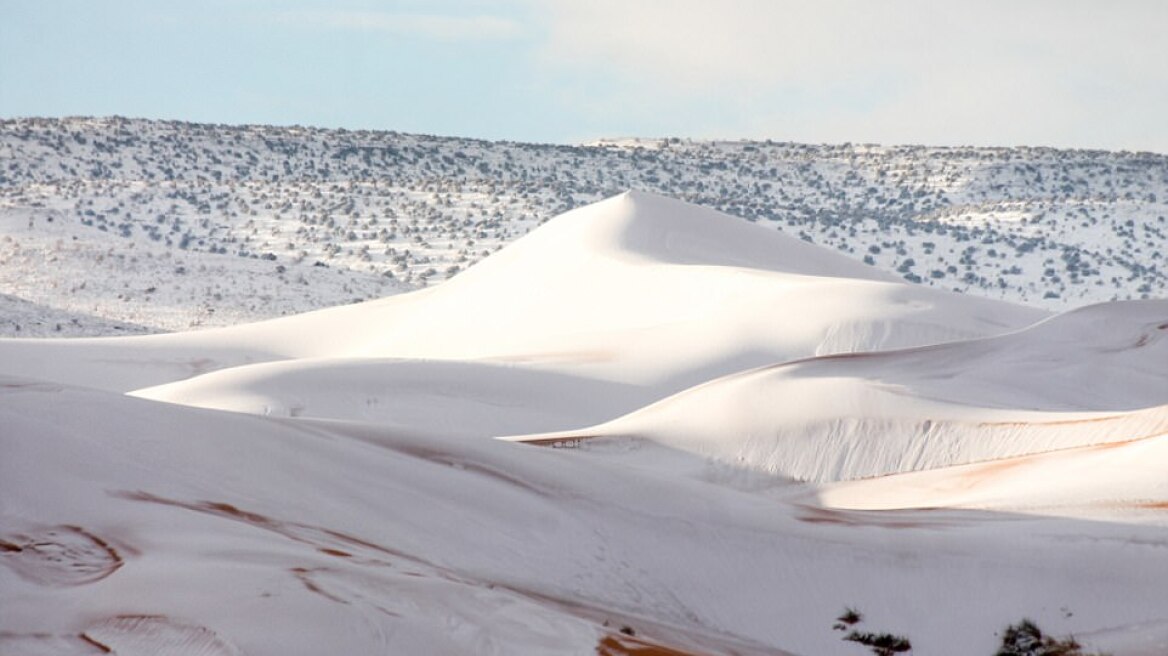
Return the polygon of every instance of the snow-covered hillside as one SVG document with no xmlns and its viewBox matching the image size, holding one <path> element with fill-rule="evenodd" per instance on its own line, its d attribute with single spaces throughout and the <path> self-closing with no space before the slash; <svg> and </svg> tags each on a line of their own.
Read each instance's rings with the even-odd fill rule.
<svg viewBox="0 0 1168 656">
<path fill-rule="evenodd" d="M 149 393 L 194 404 L 287 415 L 330 416 L 333 402 L 344 402 L 345 413 L 361 410 L 371 419 L 397 421 L 403 400 L 394 391 L 408 386 L 415 395 L 425 390 L 463 402 L 479 397 L 500 404 L 499 370 L 553 385 L 579 386 L 594 419 L 608 418 L 720 375 L 813 355 L 921 345 L 1018 329 L 1047 316 L 1044 311 L 911 285 L 832 252 L 713 211 L 642 192 L 631 192 L 561 215 L 459 277 L 427 290 L 257 324 L 148 338 L 63 342 L 21 339 L 0 344 L 10 372 L 121 391 L 209 375 Z M 323 371 L 348 372 L 342 380 L 360 379 L 386 386 L 381 392 L 360 394 L 341 386 L 320 386 L 314 382 Z M 300 364 L 267 363 L 312 357 L 316 374 L 302 376 Z M 533 402 L 524 391 L 530 382 L 510 392 L 509 407 Z M 525 425 L 501 433 L 552 429 Z M 103 363 L 97 377 L 82 362 Z M 438 362 L 472 362 L 471 368 Z M 599 395 L 600 384 L 613 391 Z"/>
<path fill-rule="evenodd" d="M 70 118 L 0 120 L 0 331 L 8 335 L 109 335 L 113 324 L 135 324 L 157 331 L 228 325 L 398 293 L 449 279 L 558 213 L 630 189 L 661 193 L 732 214 L 842 252 L 909 281 L 1058 310 L 1101 301 L 1164 296 L 1168 283 L 1163 254 L 1168 251 L 1168 156 L 1033 148 L 952 148 L 802 145 L 789 143 L 628 140 L 569 146 L 500 143 L 384 132 L 195 124 L 139 120 Z M 66 314 L 66 321 L 21 322 L 3 294 Z"/>
<path fill-rule="evenodd" d="M 257 323 L 171 334 L 81 339 L 0 339 L 0 653 L 266 655 L 336 653 L 860 656 L 866 650 L 835 626 L 850 607 L 864 615 L 858 631 L 888 632 L 910 639 L 914 653 L 977 656 L 994 654 L 1006 626 L 1029 617 L 1046 631 L 1119 656 L 1160 656 L 1168 651 L 1168 484 L 1168 300 L 1111 302 L 1060 313 L 916 285 L 772 229 L 653 194 L 632 191 L 557 216 L 459 276 L 426 289 Z"/>
</svg>

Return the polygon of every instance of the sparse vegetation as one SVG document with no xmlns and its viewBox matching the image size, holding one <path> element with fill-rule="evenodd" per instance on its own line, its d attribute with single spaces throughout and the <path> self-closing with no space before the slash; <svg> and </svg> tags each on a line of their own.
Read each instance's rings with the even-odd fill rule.
<svg viewBox="0 0 1168 656">
<path fill-rule="evenodd" d="M 1057 638 L 1045 634 L 1032 620 L 1024 619 L 1010 626 L 1003 632 L 1001 646 L 994 656 L 1107 656 L 1099 653 L 1089 654 L 1082 651 L 1082 647 L 1073 637 Z"/>
<path fill-rule="evenodd" d="M 382 132 L 194 124 L 143 119 L 0 119 L 0 211 L 19 232 L 0 242 L 0 260 L 22 263 L 0 278 L 0 291 L 34 302 L 52 301 L 128 323 L 150 317 L 167 330 L 259 319 L 438 283 L 458 274 L 558 213 L 630 189 L 653 191 L 727 212 L 852 256 L 915 283 L 1058 308 L 1117 298 L 1158 297 L 1168 293 L 1165 216 L 1168 211 L 1168 157 L 1144 153 L 1113 153 L 1027 148 L 951 148 L 808 145 L 786 143 L 637 140 L 568 146 L 503 143 Z M 68 266 L 91 284 L 64 296 L 49 286 L 27 285 L 32 269 L 59 277 Z M 177 282 L 167 272 L 202 268 L 224 268 L 226 290 L 201 290 L 196 276 Z M 140 289 L 146 279 L 159 281 L 157 294 L 116 297 L 123 282 Z M 173 319 L 159 319 L 158 306 L 177 303 L 201 310 Z M 71 315 L 62 318 L 63 334 L 76 334 Z M 24 333 L 47 330 L 24 321 Z M 0 334 L 11 333 L 13 325 L 0 322 Z"/>
<path fill-rule="evenodd" d="M 879 633 L 852 631 L 842 638 L 846 641 L 855 642 L 869 647 L 875 656 L 893 656 L 894 654 L 911 651 L 911 642 L 906 638 L 888 633 Z"/>
<path fill-rule="evenodd" d="M 842 640 L 867 646 L 875 656 L 892 656 L 896 654 L 911 651 L 912 647 L 909 638 L 885 632 L 874 632 L 862 631 L 853 628 L 864 621 L 863 614 L 854 608 L 848 607 L 836 620 L 832 630 L 841 631 L 847 631 Z"/>
<path fill-rule="evenodd" d="M 1089 653 L 1082 651 L 1082 646 L 1072 637 L 1057 638 L 1045 634 L 1031 619 L 1024 619 L 1007 627 L 1003 633 L 1000 647 L 994 656 L 1110 656 L 1099 652 Z M 849 607 L 836 620 L 832 628 L 836 631 L 847 631 L 842 640 L 867 646 L 875 656 L 891 656 L 912 650 L 911 641 L 906 637 L 885 632 L 860 631 L 852 628 L 863 622 L 863 615 L 856 609 Z"/>
<path fill-rule="evenodd" d="M 837 618 L 837 624 L 834 628 L 838 630 L 844 630 L 846 627 L 854 625 L 862 621 L 863 617 L 859 611 L 853 608 L 849 607 Z"/>
</svg>

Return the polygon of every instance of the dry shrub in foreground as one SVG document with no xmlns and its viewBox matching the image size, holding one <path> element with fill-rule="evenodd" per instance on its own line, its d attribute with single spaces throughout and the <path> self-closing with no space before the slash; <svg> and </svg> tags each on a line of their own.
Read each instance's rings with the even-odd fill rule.
<svg viewBox="0 0 1168 656">
<path fill-rule="evenodd" d="M 1109 656 L 1098 652 L 1090 654 L 1082 651 L 1082 647 L 1073 637 L 1059 638 L 1047 635 L 1031 620 L 1025 619 L 1009 626 L 1003 633 L 1000 647 L 994 656 Z M 858 610 L 848 607 L 841 616 L 837 617 L 833 629 L 837 631 L 848 631 L 841 639 L 866 646 L 877 656 L 893 656 L 898 653 L 911 651 L 912 647 L 909 638 L 885 632 L 867 632 L 852 628 L 863 621 L 863 616 Z"/>
</svg>

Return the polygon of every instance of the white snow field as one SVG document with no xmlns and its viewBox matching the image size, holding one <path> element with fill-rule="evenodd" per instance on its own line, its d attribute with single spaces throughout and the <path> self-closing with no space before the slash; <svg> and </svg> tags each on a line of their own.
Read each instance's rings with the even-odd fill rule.
<svg viewBox="0 0 1168 656">
<path fill-rule="evenodd" d="M 0 654 L 787 654 L 842 656 L 866 653 L 831 627 L 846 607 L 864 612 L 863 629 L 907 635 L 916 654 L 989 655 L 1006 625 L 1031 617 L 1050 635 L 1073 635 L 1088 648 L 1123 656 L 1163 656 L 1168 646 L 1168 300 L 1113 302 L 1059 314 L 907 283 L 803 241 L 702 208 L 645 193 L 627 193 L 561 215 L 445 283 L 397 296 L 258 323 L 186 333 L 113 338 L 0 340 Z"/>
<path fill-rule="evenodd" d="M 1168 431 L 1168 301 L 1125 301 L 1082 308 L 1041 322 L 1028 329 L 1001 336 L 884 352 L 839 354 L 774 365 L 728 376 L 693 388 L 607 424 L 573 431 L 515 438 L 524 441 L 577 445 L 656 465 L 668 458 L 660 450 L 699 454 L 703 466 L 712 461 L 728 466 L 815 481 L 846 480 L 1005 458 L 1049 450 L 1152 437 Z"/>
<path fill-rule="evenodd" d="M 445 284 L 407 294 L 244 326 L 146 338 L 8 342 L 4 357 L 16 370 L 52 380 L 126 391 L 245 363 L 302 358 L 396 358 L 456 360 L 514 366 L 645 386 L 662 395 L 741 369 L 819 354 L 920 345 L 1017 329 L 1049 315 L 1044 311 L 912 285 L 892 278 L 845 257 L 716 212 L 642 192 L 629 192 L 561 216 Z M 78 357 L 103 361 L 99 376 L 76 364 Z M 244 379 L 275 375 L 262 372 Z"/>
</svg>

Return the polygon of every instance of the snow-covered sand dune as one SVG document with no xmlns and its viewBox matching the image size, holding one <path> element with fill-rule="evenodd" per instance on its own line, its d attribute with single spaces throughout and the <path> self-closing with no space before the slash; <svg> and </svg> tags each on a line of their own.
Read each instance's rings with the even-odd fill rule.
<svg viewBox="0 0 1168 656">
<path fill-rule="evenodd" d="M 907 634 L 920 654 L 992 654 L 998 631 L 1023 617 L 1121 656 L 1168 652 L 1167 493 L 1162 481 L 1168 414 L 1168 301 L 1105 304 L 1059 315 L 899 283 L 855 262 L 720 214 L 635 192 L 562 215 L 455 279 L 424 291 L 262 323 L 186 334 L 60 341 L 0 340 L 0 653 L 236 654 L 341 653 L 512 654 L 670 653 L 855 655 L 859 649 L 830 627 L 846 606 L 863 610 L 868 628 Z M 484 437 L 532 433 L 582 448 L 559 451 Z M 839 481 L 912 470 L 916 473 L 821 485 L 789 480 Z M 1081 510 L 1048 512 L 1065 495 Z"/>
<path fill-rule="evenodd" d="M 484 435 L 561 430 L 608 420 L 713 377 L 811 355 L 909 346 L 993 334 L 1022 327 L 1047 315 L 1031 309 L 951 294 L 902 283 L 848 258 L 716 212 L 643 193 L 630 193 L 563 215 L 448 283 L 423 292 L 220 332 L 214 338 L 238 352 L 265 347 L 291 357 L 315 359 L 233 368 L 135 393 L 146 398 L 254 413 L 361 419 Z M 203 333 L 165 340 L 210 338 Z"/>
<path fill-rule="evenodd" d="M 1028 615 L 1053 632 L 1078 634 L 1094 645 L 1162 645 L 1165 625 L 1163 551 L 1168 545 L 1162 523 L 1146 525 L 982 513 L 847 513 L 770 499 L 687 479 L 638 472 L 578 453 L 483 440 L 414 437 L 369 425 L 255 417 L 161 404 L 97 392 L 6 378 L 0 396 L 0 497 L 2 522 L 0 647 L 81 654 L 96 641 L 118 653 L 163 653 L 177 642 L 188 647 L 174 653 L 243 654 L 325 653 L 585 654 L 626 625 L 641 637 L 696 653 L 855 655 L 829 626 L 846 604 L 863 609 L 871 626 L 910 634 L 920 653 L 991 654 L 995 630 Z"/>
<path fill-rule="evenodd" d="M 660 398 L 645 387 L 505 362 L 369 358 L 294 359 L 290 360 L 232 368 L 133 392 L 133 396 L 194 406 L 270 416 L 327 418 L 372 422 L 407 430 L 473 437 L 488 437 L 592 425 L 634 410 Z"/>
<path fill-rule="evenodd" d="M 1150 437 L 1168 430 L 1168 301 L 1130 301 L 1092 306 L 1060 315 L 1025 330 L 1001 336 L 893 351 L 826 356 L 756 369 L 709 382 L 603 425 L 569 432 L 513 438 L 540 443 L 576 443 L 586 438 L 586 448 L 618 454 L 634 451 L 628 458 L 652 466 L 655 454 L 676 450 L 735 467 L 813 481 L 845 480 L 1006 458 L 1058 449 Z"/>
<path fill-rule="evenodd" d="M 1139 520 L 1138 513 L 1146 515 L 1168 511 L 1168 478 L 1165 474 L 1165 465 L 1168 461 L 1168 436 L 1167 432 L 1154 437 L 1061 450 L 1033 455 L 831 485 L 817 492 L 819 501 L 833 507 L 876 510 L 883 509 L 950 507 L 1006 509 L 1047 515 L 1068 513 L 1083 516 L 1126 516 L 1127 520 Z"/>
<path fill-rule="evenodd" d="M 17 340 L 0 342 L 0 353 L 9 372 L 120 391 L 181 380 L 203 372 L 249 363 L 308 357 L 381 357 L 427 359 L 498 360 L 566 373 L 657 387 L 664 394 L 745 368 L 817 354 L 901 347 L 993 334 L 1025 326 L 1047 315 L 1039 310 L 948 293 L 899 282 L 846 257 L 720 213 L 649 194 L 631 192 L 560 216 L 448 283 L 417 292 L 255 324 L 183 334 L 60 342 Z"/>
</svg>

